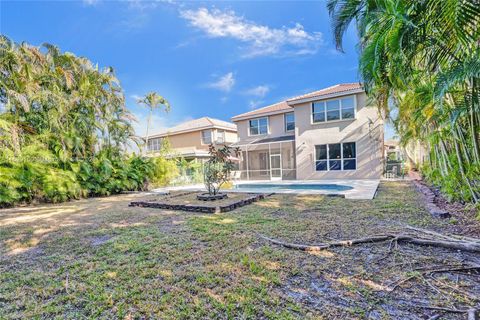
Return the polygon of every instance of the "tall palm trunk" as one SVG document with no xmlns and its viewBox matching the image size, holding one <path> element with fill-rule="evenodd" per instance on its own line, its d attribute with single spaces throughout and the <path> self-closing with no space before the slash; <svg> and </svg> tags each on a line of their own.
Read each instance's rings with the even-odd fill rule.
<svg viewBox="0 0 480 320">
<path fill-rule="evenodd" d="M 146 154 L 147 151 L 148 153 L 148 147 L 149 135 L 149 131 L 150 123 L 152 115 L 153 110 L 154 109 L 150 108 L 149 115 L 147 121 L 146 135 L 145 140 L 145 145 L 143 147 L 142 154 Z"/>
<path fill-rule="evenodd" d="M 468 187 L 473 200 L 476 204 L 479 200 L 477 196 L 475 191 L 474 191 L 470 181 L 465 172 L 463 160 L 460 151 L 458 141 L 454 136 L 454 144 L 460 172 L 463 179 L 466 183 Z"/>
<path fill-rule="evenodd" d="M 476 162 L 480 163 L 480 153 L 479 140 L 477 123 L 476 118 L 478 118 L 478 116 L 475 112 L 475 101 L 476 99 L 475 80 L 474 77 L 471 81 L 471 85 L 472 89 L 471 91 L 472 95 L 472 102 L 470 108 L 470 124 L 471 130 L 473 151 L 474 157 L 475 162 Z"/>
</svg>

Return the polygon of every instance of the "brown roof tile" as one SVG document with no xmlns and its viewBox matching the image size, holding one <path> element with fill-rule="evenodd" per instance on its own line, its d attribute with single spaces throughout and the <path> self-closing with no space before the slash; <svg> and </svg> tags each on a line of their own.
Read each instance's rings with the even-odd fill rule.
<svg viewBox="0 0 480 320">
<path fill-rule="evenodd" d="M 208 117 L 202 117 L 202 118 L 190 120 L 173 127 L 164 129 L 161 130 L 152 134 L 151 133 L 151 137 L 171 135 L 185 132 L 189 132 L 204 129 L 215 128 L 228 129 L 226 130 L 236 131 L 237 129 L 235 124 L 221 120 Z"/>
<path fill-rule="evenodd" d="M 264 114 L 272 113 L 283 111 L 292 110 L 293 108 L 292 107 L 288 105 L 286 101 L 283 101 L 278 103 L 274 104 L 258 109 L 253 110 L 233 117 L 232 120 L 234 121 L 241 118 L 247 117 L 251 117 L 260 116 Z"/>
<path fill-rule="evenodd" d="M 362 89 L 362 85 L 359 83 L 342 83 L 344 84 L 339 84 L 326 88 L 316 91 L 295 97 L 288 99 L 287 102 L 291 103 L 300 100 L 321 97 L 327 95 L 337 94 L 357 90 Z"/>
</svg>

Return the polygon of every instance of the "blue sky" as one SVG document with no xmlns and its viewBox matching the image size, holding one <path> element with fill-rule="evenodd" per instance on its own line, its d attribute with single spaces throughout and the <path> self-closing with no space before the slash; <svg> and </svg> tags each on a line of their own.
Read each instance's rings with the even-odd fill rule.
<svg viewBox="0 0 480 320">
<path fill-rule="evenodd" d="M 139 119 L 136 129 L 140 135 L 145 127 L 146 111 L 135 104 L 136 98 L 150 91 L 158 92 L 170 101 L 173 110 L 168 114 L 157 112 L 153 120 L 155 129 L 165 128 L 186 120 L 206 116 L 228 120 L 234 115 L 280 101 L 288 97 L 323 88 L 337 83 L 358 81 L 356 39 L 354 29 L 348 31 L 344 42 L 345 54 L 335 50 L 325 1 L 235 2 L 116 1 L 87 0 L 83 1 L 0 1 L 0 32 L 17 42 L 25 41 L 34 45 L 48 42 L 57 45 L 62 49 L 88 58 L 100 66 L 113 66 L 125 92 L 128 107 Z"/>
</svg>

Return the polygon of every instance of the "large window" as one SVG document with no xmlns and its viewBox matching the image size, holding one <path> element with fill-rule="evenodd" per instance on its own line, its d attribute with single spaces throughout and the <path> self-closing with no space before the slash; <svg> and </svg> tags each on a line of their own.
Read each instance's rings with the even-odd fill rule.
<svg viewBox="0 0 480 320">
<path fill-rule="evenodd" d="M 326 171 L 349 170 L 356 170 L 356 142 L 350 142 L 348 143 L 318 145 L 315 146 L 315 166 L 317 171 Z"/>
<path fill-rule="evenodd" d="M 153 138 L 148 140 L 148 151 L 154 152 L 156 151 L 160 151 L 161 147 L 161 138 Z"/>
<path fill-rule="evenodd" d="M 205 144 L 211 144 L 212 142 L 212 131 L 210 130 L 203 130 L 202 133 L 202 143 Z"/>
<path fill-rule="evenodd" d="M 268 132 L 268 119 L 269 118 L 265 117 L 264 118 L 260 118 L 251 120 L 249 122 L 249 131 L 250 135 L 260 135 L 267 134 Z"/>
<path fill-rule="evenodd" d="M 312 119 L 313 123 L 325 122 L 338 120 L 351 119 L 355 119 L 355 107 L 354 96 L 347 97 L 347 98 L 331 100 L 319 102 L 314 102 L 312 105 Z"/>
<path fill-rule="evenodd" d="M 295 129 L 295 120 L 294 113 L 292 112 L 288 113 L 286 113 L 284 117 L 285 119 L 285 131 L 287 132 L 294 131 Z"/>
</svg>

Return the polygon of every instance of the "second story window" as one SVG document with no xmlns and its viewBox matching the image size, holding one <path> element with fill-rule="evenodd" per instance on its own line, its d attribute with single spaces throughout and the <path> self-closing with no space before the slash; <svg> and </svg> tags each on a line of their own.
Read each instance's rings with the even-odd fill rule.
<svg viewBox="0 0 480 320">
<path fill-rule="evenodd" d="M 323 102 L 316 102 L 312 104 L 312 119 L 314 123 L 323 122 L 325 121 L 325 103 Z"/>
<path fill-rule="evenodd" d="M 202 144 L 211 144 L 212 142 L 212 131 L 210 130 L 203 130 L 201 134 L 202 134 Z"/>
<path fill-rule="evenodd" d="M 353 119 L 355 116 L 355 112 L 354 99 L 353 97 L 349 97 L 339 100 L 341 101 L 341 105 L 342 115 L 341 114 L 342 119 Z"/>
<path fill-rule="evenodd" d="M 340 102 L 341 101 L 337 100 L 326 101 L 327 115 L 327 121 L 338 120 L 340 119 Z"/>
<path fill-rule="evenodd" d="M 312 105 L 312 122 L 315 123 L 333 121 L 338 120 L 355 119 L 355 108 L 354 97 L 347 97 L 347 98 L 331 100 L 319 102 L 314 102 Z"/>
<path fill-rule="evenodd" d="M 225 131 L 223 130 L 217 130 L 217 135 L 216 142 L 219 143 L 224 143 L 225 141 Z"/>
<path fill-rule="evenodd" d="M 287 132 L 294 131 L 295 129 L 295 122 L 294 113 L 292 112 L 290 113 L 286 113 L 284 117 L 285 117 L 285 131 Z"/>
<path fill-rule="evenodd" d="M 268 119 L 269 118 L 265 117 L 264 118 L 260 118 L 251 120 L 249 122 L 249 134 L 252 135 L 259 135 L 268 134 Z"/>
<path fill-rule="evenodd" d="M 153 152 L 160 151 L 161 147 L 161 138 L 153 138 L 148 140 L 148 147 L 147 145 L 148 151 Z"/>
</svg>

